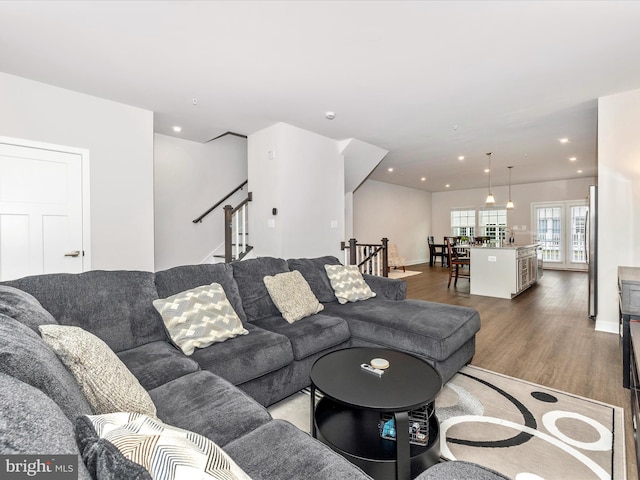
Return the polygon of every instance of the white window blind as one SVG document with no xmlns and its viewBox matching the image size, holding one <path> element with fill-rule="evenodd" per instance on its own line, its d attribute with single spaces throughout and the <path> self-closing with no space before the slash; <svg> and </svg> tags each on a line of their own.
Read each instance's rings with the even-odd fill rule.
<svg viewBox="0 0 640 480">
<path fill-rule="evenodd" d="M 476 221 L 476 213 L 475 209 L 467 208 L 453 208 L 451 211 L 451 232 L 453 236 L 463 236 L 472 237 L 475 235 Z"/>
<path fill-rule="evenodd" d="M 478 223 L 483 236 L 488 236 L 494 240 L 506 239 L 506 234 L 505 230 L 507 225 L 507 210 L 503 207 L 497 207 L 495 208 L 489 207 L 479 209 L 478 215 L 479 219 Z"/>
</svg>

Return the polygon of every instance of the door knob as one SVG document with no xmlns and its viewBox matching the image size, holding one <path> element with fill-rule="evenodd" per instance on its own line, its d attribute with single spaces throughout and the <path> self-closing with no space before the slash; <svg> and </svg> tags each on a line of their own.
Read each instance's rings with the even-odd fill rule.
<svg viewBox="0 0 640 480">
<path fill-rule="evenodd" d="M 63 255 L 66 257 L 76 257 L 80 255 L 80 251 L 71 251 L 73 252 L 68 252 Z"/>
</svg>

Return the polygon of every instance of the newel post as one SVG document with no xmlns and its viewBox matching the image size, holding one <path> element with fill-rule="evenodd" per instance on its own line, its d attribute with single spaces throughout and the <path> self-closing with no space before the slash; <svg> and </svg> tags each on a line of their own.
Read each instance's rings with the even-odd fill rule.
<svg viewBox="0 0 640 480">
<path fill-rule="evenodd" d="M 230 205 L 224 205 L 224 241 L 225 263 L 230 263 L 232 260 L 232 213 L 233 207 Z"/>
<path fill-rule="evenodd" d="M 388 237 L 387 239 L 386 237 L 381 240 L 383 248 L 383 255 L 382 268 L 383 272 L 381 276 L 388 277 L 388 270 L 389 272 L 388 263 L 388 247 L 387 249 L 388 241 Z"/>
<path fill-rule="evenodd" d="M 356 265 L 357 263 L 357 250 L 356 252 L 357 246 L 357 241 L 354 237 L 349 240 L 349 264 L 352 265 Z"/>
</svg>

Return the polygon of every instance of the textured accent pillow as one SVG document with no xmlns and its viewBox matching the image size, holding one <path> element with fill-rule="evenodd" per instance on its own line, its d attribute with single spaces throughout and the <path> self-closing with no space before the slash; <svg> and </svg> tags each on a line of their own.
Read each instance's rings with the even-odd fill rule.
<svg viewBox="0 0 640 480">
<path fill-rule="evenodd" d="M 375 292 L 373 292 L 365 281 L 357 266 L 353 265 L 344 266 L 342 265 L 325 265 L 326 271 L 337 299 L 340 304 L 368 299 L 376 296 Z"/>
<path fill-rule="evenodd" d="M 168 333 L 174 343 L 187 355 L 193 354 L 195 348 L 204 348 L 216 342 L 220 342 L 239 335 L 245 335 L 249 333 L 243 326 L 242 322 L 226 297 L 223 287 L 216 282 L 209 285 L 200 286 L 163 299 L 154 300 L 153 305 L 161 315 Z"/>
<path fill-rule="evenodd" d="M 120 412 L 106 415 L 81 417 L 76 424 L 76 436 L 84 458 L 91 465 L 91 456 L 100 455 L 105 446 L 104 442 L 95 444 L 98 438 L 111 443 L 127 459 L 145 468 L 154 480 L 193 479 L 238 480 L 250 480 L 246 473 L 215 443 L 199 434 L 168 425 L 156 419 L 141 414 Z M 85 428 L 90 423 L 96 435 L 92 438 L 90 430 L 77 428 L 82 426 L 81 419 L 86 419 Z M 87 448 L 94 450 L 86 455 Z"/>
<path fill-rule="evenodd" d="M 317 313 L 323 310 L 324 306 L 321 304 L 313 293 L 308 283 L 299 271 L 295 270 L 290 272 L 280 273 L 273 276 L 265 276 L 263 280 L 271 298 L 283 317 L 287 322 L 292 323 L 303 318 Z"/>
<path fill-rule="evenodd" d="M 54 351 L 72 373 L 95 414 L 100 414 L 124 411 L 144 413 L 156 417 L 156 408 L 149 394 L 105 342 L 94 335 L 78 327 L 72 326 L 50 325 L 41 325 L 39 328 L 43 339 Z"/>
</svg>

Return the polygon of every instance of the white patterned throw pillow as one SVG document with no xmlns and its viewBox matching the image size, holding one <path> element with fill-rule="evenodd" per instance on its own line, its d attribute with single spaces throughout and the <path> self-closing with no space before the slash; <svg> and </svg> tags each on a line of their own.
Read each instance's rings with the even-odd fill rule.
<svg viewBox="0 0 640 480">
<path fill-rule="evenodd" d="M 344 304 L 348 302 L 354 302 L 371 298 L 377 295 L 373 292 L 365 281 L 357 266 L 353 265 L 344 266 L 342 265 L 324 265 L 335 295 L 340 304 Z"/>
<path fill-rule="evenodd" d="M 280 273 L 273 276 L 265 276 L 263 280 L 271 298 L 283 317 L 287 322 L 291 323 L 322 311 L 324 307 L 313 293 L 308 283 L 299 271 L 295 270 L 293 271 Z"/>
<path fill-rule="evenodd" d="M 122 411 L 138 412 L 156 417 L 156 408 L 150 396 L 135 377 L 104 341 L 79 327 L 73 326 L 51 325 L 40 325 L 39 329 L 43 339 L 52 349 L 73 375 L 95 414 L 101 414 Z"/>
<path fill-rule="evenodd" d="M 124 457 L 144 467 L 154 480 L 251 480 L 243 470 L 216 444 L 202 435 L 166 424 L 156 419 L 140 414 L 120 412 L 107 415 L 86 416 L 92 424 L 98 437 L 109 442 L 119 450 Z"/>
<path fill-rule="evenodd" d="M 162 316 L 166 328 L 173 342 L 187 355 L 193 354 L 195 348 L 204 348 L 216 342 L 220 342 L 239 335 L 245 335 L 249 333 L 243 326 L 241 321 L 228 300 L 222 286 L 216 282 L 211 284 L 197 287 L 166 298 L 153 301 L 154 306 Z"/>
</svg>

